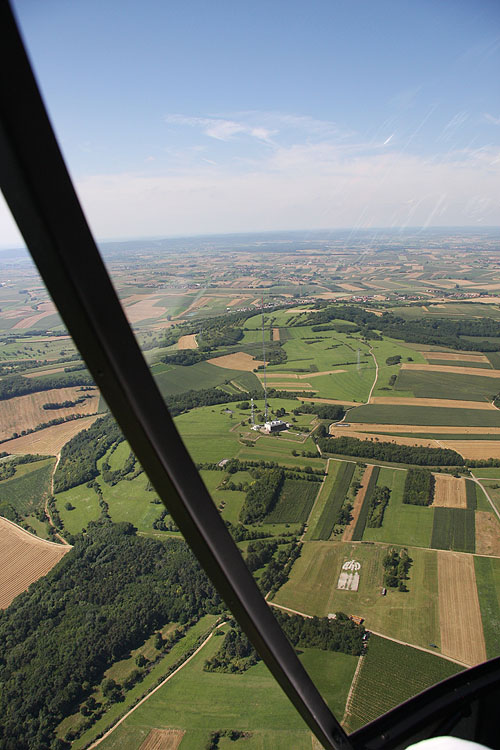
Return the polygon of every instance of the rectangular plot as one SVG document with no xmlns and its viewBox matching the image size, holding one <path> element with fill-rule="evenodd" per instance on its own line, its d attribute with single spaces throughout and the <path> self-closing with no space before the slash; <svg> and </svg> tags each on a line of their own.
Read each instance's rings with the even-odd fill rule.
<svg viewBox="0 0 500 750">
<path fill-rule="evenodd" d="M 370 404 L 353 409 L 349 413 L 349 422 L 384 425 L 442 426 L 455 427 L 477 427 L 481 428 L 492 427 L 500 427 L 500 410 L 489 410 L 462 408 L 453 409 L 441 407 L 415 406 L 400 406 L 396 409 L 392 405 Z M 470 400 L 465 395 L 464 400 Z M 449 398 L 449 394 L 445 398 Z"/>
<path fill-rule="evenodd" d="M 483 557 L 475 557 L 474 559 L 477 589 L 485 641 L 487 658 L 492 658 L 500 656 L 500 643 L 498 635 L 500 631 L 500 592 L 498 586 L 500 582 L 500 560 Z"/>
<path fill-rule="evenodd" d="M 463 370 L 463 374 L 456 372 L 432 371 L 401 369 L 396 384 L 396 390 L 411 391 L 416 397 L 431 398 L 443 398 L 457 400 L 480 401 L 491 401 L 500 390 L 500 379 L 495 371 L 487 369 L 481 370 L 482 375 L 472 374 L 470 368 L 462 367 L 455 370 Z"/>
<path fill-rule="evenodd" d="M 265 523 L 302 523 L 306 521 L 308 517 L 321 484 L 299 479 L 298 480 L 286 478 L 284 483 L 277 503 L 274 509 L 265 519 Z"/>
<path fill-rule="evenodd" d="M 380 466 L 374 466 L 368 483 L 363 502 L 352 536 L 352 541 L 361 541 L 364 532 L 369 510 L 371 497 L 375 488 L 380 470 Z"/>
<path fill-rule="evenodd" d="M 337 516 L 344 500 L 354 472 L 355 464 L 345 462 L 338 475 L 329 497 L 316 526 L 311 538 L 316 539 L 328 540 L 333 531 Z"/>
<path fill-rule="evenodd" d="M 434 518 L 431 542 L 431 547 L 435 549 L 452 550 L 464 552 L 475 552 L 475 516 L 473 510 L 466 509 L 437 507 L 434 511 Z"/>
</svg>

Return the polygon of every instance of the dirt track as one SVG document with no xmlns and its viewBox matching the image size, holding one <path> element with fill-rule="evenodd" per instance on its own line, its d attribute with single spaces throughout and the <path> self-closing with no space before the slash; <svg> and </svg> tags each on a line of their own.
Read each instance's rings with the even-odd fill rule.
<svg viewBox="0 0 500 750">
<path fill-rule="evenodd" d="M 465 375 L 472 375 L 480 377 L 496 378 L 500 378 L 500 373 L 496 370 L 492 370 L 481 368 L 465 367 L 441 365 L 432 365 L 405 363 L 401 366 L 401 370 L 406 370 L 430 372 L 438 372 Z"/>
<path fill-rule="evenodd" d="M 436 507 L 463 508 L 467 508 L 466 495 L 466 490 L 465 479 L 443 474 L 435 474 L 435 484 L 434 499 L 432 505 Z"/>
<path fill-rule="evenodd" d="M 439 613 L 441 637 L 441 649 L 444 654 L 457 659 L 471 666 L 486 660 L 486 651 L 477 591 L 473 556 L 463 553 L 444 551 L 437 551 L 438 561 Z"/>
<path fill-rule="evenodd" d="M 356 496 L 353 506 L 351 522 L 346 527 L 343 534 L 342 539 L 343 542 L 348 542 L 352 541 L 352 536 L 365 498 L 366 492 L 374 467 L 373 465 L 369 465 L 364 472 L 361 482 L 361 487 Z"/>
</svg>

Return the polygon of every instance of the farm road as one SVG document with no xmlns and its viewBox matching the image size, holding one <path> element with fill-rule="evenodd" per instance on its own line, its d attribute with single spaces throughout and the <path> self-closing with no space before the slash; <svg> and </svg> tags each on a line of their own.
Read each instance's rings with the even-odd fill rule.
<svg viewBox="0 0 500 750">
<path fill-rule="evenodd" d="M 124 715 L 106 732 L 102 736 L 89 746 L 88 750 L 91 750 L 96 747 L 105 739 L 122 723 L 139 707 L 153 695 L 157 691 L 161 688 L 192 660 L 204 647 L 212 638 L 216 630 L 227 624 L 227 622 L 222 622 L 212 629 L 210 633 L 207 637 L 193 653 L 176 669 L 169 675 L 158 685 L 154 688 L 136 704 Z"/>
<path fill-rule="evenodd" d="M 478 484 L 483 491 L 493 510 L 499 520 L 500 520 L 500 514 L 492 500 L 486 489 L 481 482 L 480 479 L 487 479 L 485 478 L 477 478 L 473 476 L 472 475 L 472 480 L 477 484 Z"/>
</svg>

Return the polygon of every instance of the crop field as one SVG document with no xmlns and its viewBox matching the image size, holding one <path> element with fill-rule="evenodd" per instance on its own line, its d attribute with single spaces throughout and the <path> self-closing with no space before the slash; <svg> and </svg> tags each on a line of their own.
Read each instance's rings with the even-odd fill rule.
<svg viewBox="0 0 500 750">
<path fill-rule="evenodd" d="M 196 334 L 185 335 L 180 337 L 177 344 L 177 348 L 180 350 L 190 349 L 194 349 L 198 347 L 198 344 L 196 338 Z"/>
<path fill-rule="evenodd" d="M 355 503 L 353 520 L 349 528 L 352 535 L 344 534 L 343 541 L 361 541 L 367 520 L 370 503 L 380 472 L 380 467 L 376 466 L 368 466 L 363 477 L 362 488 L 359 492 L 356 501 L 359 501 L 357 517 L 355 512 L 357 503 Z"/>
<path fill-rule="evenodd" d="M 434 511 L 432 507 L 403 504 L 403 493 L 407 472 L 403 470 L 382 467 L 377 482 L 377 486 L 387 486 L 391 491 L 389 502 L 385 510 L 382 527 L 376 528 L 364 528 L 363 541 L 382 542 L 403 545 L 409 545 L 421 547 L 429 547 L 430 543 L 433 525 Z"/>
<path fill-rule="evenodd" d="M 44 455 L 57 455 L 61 450 L 63 445 L 67 442 L 79 432 L 90 427 L 99 415 L 90 416 L 46 428 L 24 436 L 7 441 L 1 444 L 1 449 L 12 454 L 25 454 L 30 453 Z"/>
<path fill-rule="evenodd" d="M 452 552 L 439 551 L 438 557 L 439 613 L 440 619 L 441 645 L 442 653 L 471 666 L 486 660 L 486 650 L 476 582 L 474 560 L 473 556 Z"/>
<path fill-rule="evenodd" d="M 422 406 L 401 406 L 396 410 L 390 405 L 371 404 L 360 406 L 349 411 L 347 421 L 352 422 L 370 424 L 374 429 L 376 425 L 450 426 L 455 427 L 479 427 L 483 428 L 492 427 L 500 427 L 500 411 L 464 408 L 453 409 L 449 408 L 439 408 Z M 445 395 L 449 397 L 449 392 Z"/>
<path fill-rule="evenodd" d="M 491 558 L 475 557 L 474 561 L 477 589 L 483 627 L 487 659 L 500 656 L 500 641 L 498 635 L 500 631 L 500 560 Z"/>
<path fill-rule="evenodd" d="M 164 396 L 175 395 L 190 390 L 198 390 L 218 386 L 231 380 L 237 380 L 241 374 L 240 370 L 218 367 L 206 361 L 202 361 L 194 365 L 188 366 L 177 366 L 166 372 L 162 372 L 154 377 L 161 391 Z M 255 388 L 259 388 L 258 380 L 254 376 Z"/>
<path fill-rule="evenodd" d="M 328 540 L 333 532 L 338 512 L 342 506 L 350 484 L 355 468 L 355 464 L 350 462 L 344 462 L 338 472 L 335 482 L 327 499 L 326 503 L 315 527 L 311 534 L 311 539 L 317 539 Z"/>
<path fill-rule="evenodd" d="M 434 370 L 415 370 L 401 369 L 394 389 L 398 391 L 412 392 L 417 398 L 439 398 L 469 401 L 491 401 L 500 390 L 500 379 L 497 371 L 482 369 L 480 377 L 475 369 L 474 373 L 470 372 L 471 368 L 462 368 L 442 367 Z"/>
<path fill-rule="evenodd" d="M 6 608 L 16 596 L 27 589 L 29 585 L 48 573 L 54 566 L 71 548 L 70 546 L 56 544 L 38 538 L 5 519 L 0 518 L 0 609 Z"/>
<path fill-rule="evenodd" d="M 444 474 L 435 474 L 435 483 L 433 505 L 435 507 L 458 508 L 468 508 L 466 490 L 466 480 L 463 478 L 456 478 L 452 476 Z M 475 498 L 475 489 L 473 486 L 474 494 Z"/>
<path fill-rule="evenodd" d="M 496 407 L 491 402 L 481 402 L 459 401 L 451 399 L 418 398 L 414 397 L 382 397 L 378 396 L 371 399 L 370 404 L 379 404 L 405 406 L 435 407 L 459 409 L 461 408 L 479 410 L 490 410 L 497 411 Z"/>
<path fill-rule="evenodd" d="M 447 439 L 444 446 L 457 452 L 467 459 L 476 460 L 481 460 L 491 458 L 500 459 L 500 442 L 497 440 L 453 440 Z"/>
<path fill-rule="evenodd" d="M 351 732 L 376 718 L 397 705 L 436 683 L 462 670 L 459 666 L 445 659 L 372 635 L 369 640 L 367 655 L 363 659 L 357 682 L 349 704 L 345 725 L 347 730 Z"/>
<path fill-rule="evenodd" d="M 42 423 L 55 418 L 64 417 L 74 414 L 91 414 L 96 412 L 98 408 L 99 394 L 97 390 L 83 393 L 76 387 L 62 388 L 39 392 L 0 401 L 0 439 L 10 438 L 15 432 L 19 434 L 24 430 L 31 429 Z M 82 403 L 72 407 L 57 409 L 46 410 L 41 407 L 46 403 L 59 403 L 67 401 L 75 401 L 83 395 L 91 395 L 87 398 Z"/>
<path fill-rule="evenodd" d="M 436 358 L 429 358 L 428 361 L 429 365 L 442 368 L 448 366 L 452 364 L 454 368 L 471 368 L 471 366 L 475 369 L 484 369 L 491 370 L 491 364 L 487 361 L 477 361 L 471 362 L 469 359 L 461 362 L 454 359 L 451 363 L 448 359 L 442 359 L 436 354 Z"/>
<path fill-rule="evenodd" d="M 17 467 L 15 475 L 11 478 L 0 482 L 0 514 L 15 520 L 14 511 L 23 516 L 27 516 L 37 511 L 50 490 L 50 479 L 54 462 L 53 458 L 27 464 Z"/>
<path fill-rule="evenodd" d="M 255 359 L 249 354 L 242 352 L 238 352 L 236 353 L 213 358 L 206 361 L 209 363 L 218 367 L 235 370 L 251 372 L 259 366 L 264 364 L 264 361 Z"/>
<path fill-rule="evenodd" d="M 453 364 L 456 362 L 466 362 L 470 363 L 470 366 L 477 366 L 478 363 L 488 364 L 489 360 L 485 354 L 479 353 L 457 352 L 435 352 L 430 351 L 422 353 L 427 361 L 437 359 L 448 362 L 449 364 Z"/>
<path fill-rule="evenodd" d="M 430 546 L 434 549 L 449 550 L 453 550 L 461 552 L 475 552 L 475 518 L 474 511 L 466 509 L 454 508 L 436 507 L 434 510 L 434 519 Z"/>
<path fill-rule="evenodd" d="M 465 479 L 466 497 L 466 507 L 470 510 L 477 510 L 477 489 L 478 487 L 476 483 L 470 479 Z"/>
<path fill-rule="evenodd" d="M 477 511 L 475 514 L 475 530 L 476 534 L 475 545 L 476 553 L 482 555 L 489 555 L 500 556 L 500 524 L 496 515 L 489 511 Z"/>
<path fill-rule="evenodd" d="M 177 750 L 181 742 L 185 732 L 181 730 L 167 729 L 152 729 L 149 733 L 144 741 L 140 746 L 139 750 Z"/>
<path fill-rule="evenodd" d="M 401 592 L 395 589 L 388 589 L 386 596 L 381 596 L 384 572 L 382 561 L 389 547 L 385 545 L 317 541 L 304 543 L 301 555 L 294 563 L 289 580 L 282 586 L 273 599 L 273 603 L 312 615 L 324 616 L 332 612 L 340 611 L 364 617 L 366 628 L 427 648 L 430 643 L 440 644 L 438 600 L 437 551 L 408 547 L 409 555 L 413 561 L 407 582 L 408 592 Z M 336 589 L 339 574 L 344 561 L 353 559 L 361 564 L 358 592 Z"/>
<path fill-rule="evenodd" d="M 265 523 L 304 523 L 308 517 L 319 489 L 321 485 L 316 482 L 311 482 L 304 480 L 296 480 L 286 478 L 277 503 L 274 509 L 265 519 Z"/>
</svg>

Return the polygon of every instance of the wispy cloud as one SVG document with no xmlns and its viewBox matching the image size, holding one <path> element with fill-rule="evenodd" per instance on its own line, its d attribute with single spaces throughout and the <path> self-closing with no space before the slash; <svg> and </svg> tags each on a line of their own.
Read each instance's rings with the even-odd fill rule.
<svg viewBox="0 0 500 750">
<path fill-rule="evenodd" d="M 254 126 L 250 124 L 220 117 L 194 117 L 177 114 L 170 114 L 165 116 L 165 122 L 169 124 L 180 125 L 184 125 L 199 129 L 206 135 L 217 140 L 226 141 L 233 139 L 236 135 L 245 135 L 255 138 L 260 141 L 267 142 L 276 131 L 271 130 L 261 126 Z"/>
<path fill-rule="evenodd" d="M 484 119 L 489 122 L 496 125 L 500 125 L 500 117 L 495 117 L 492 115 L 488 113 L 484 113 Z"/>
</svg>

